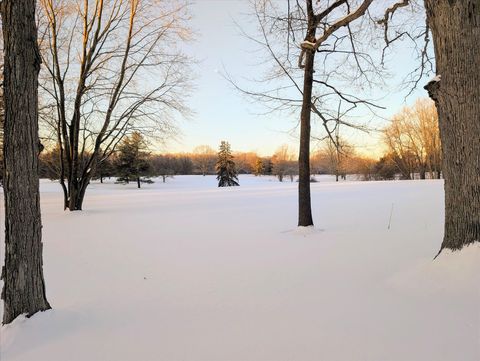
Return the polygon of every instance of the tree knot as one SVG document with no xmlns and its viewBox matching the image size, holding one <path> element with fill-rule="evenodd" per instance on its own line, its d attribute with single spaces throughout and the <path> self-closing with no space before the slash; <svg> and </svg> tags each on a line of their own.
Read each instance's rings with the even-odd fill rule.
<svg viewBox="0 0 480 361">
<path fill-rule="evenodd" d="M 440 88 L 440 83 L 441 77 L 442 76 L 438 75 L 437 76 L 427 83 L 424 87 L 425 90 L 427 90 L 429 96 L 433 101 L 437 102 L 438 98 L 438 92 Z"/>
</svg>

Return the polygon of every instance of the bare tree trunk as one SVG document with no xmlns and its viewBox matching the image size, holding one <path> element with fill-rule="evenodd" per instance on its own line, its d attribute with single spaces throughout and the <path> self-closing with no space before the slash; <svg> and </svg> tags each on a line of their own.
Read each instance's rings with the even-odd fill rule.
<svg viewBox="0 0 480 361">
<path fill-rule="evenodd" d="M 421 165 L 420 168 L 420 178 L 421 180 L 425 180 L 426 178 L 426 169 L 424 165 Z"/>
<path fill-rule="evenodd" d="M 77 211 L 82 210 L 85 193 L 87 186 L 82 184 L 78 182 L 71 182 L 68 188 L 67 198 L 66 200 L 67 208 L 71 211 Z M 85 184 L 89 185 L 89 181 Z"/>
<path fill-rule="evenodd" d="M 68 209 L 71 211 L 77 210 L 76 206 L 76 202 L 78 191 L 78 182 L 74 182 L 69 180 L 68 184 Z"/>
<path fill-rule="evenodd" d="M 4 310 L 3 324 L 9 323 L 22 314 L 32 315 L 37 312 L 47 310 L 50 306 L 46 298 L 42 264 L 41 216 L 39 194 L 38 163 L 39 144 L 38 131 L 38 74 L 40 67 L 40 59 L 37 44 L 37 31 L 35 21 L 35 0 L 2 0 L 1 7 L 4 42 L 4 91 L 5 113 L 4 138 L 4 157 L 5 175 L 4 188 L 5 210 L 5 264 L 2 270 Z"/>
<path fill-rule="evenodd" d="M 141 186 L 140 177 L 137 177 L 137 188 L 139 188 L 140 190 Z"/>
<path fill-rule="evenodd" d="M 313 82 L 314 60 L 314 51 L 310 50 L 306 50 L 305 59 L 304 79 L 303 100 L 301 114 L 300 147 L 299 152 L 299 211 L 298 226 L 312 226 L 313 222 L 311 208 L 310 181 L 310 148 L 311 116 L 311 102 Z M 314 41 L 315 30 L 313 30 L 313 35 L 309 34 Z"/>
<path fill-rule="evenodd" d="M 64 209 L 65 211 L 68 207 L 68 192 L 67 187 L 66 187 L 64 178 L 62 178 L 61 177 L 60 182 L 62 188 L 64 201 Z"/>
<path fill-rule="evenodd" d="M 430 96 L 435 102 L 438 113 L 443 155 L 443 173 L 445 181 L 445 229 L 442 248 L 459 249 L 468 244 L 480 241 L 480 70 L 480 3 L 476 0 L 453 1 L 449 0 L 425 0 L 427 20 L 433 36 L 435 51 L 437 74 L 441 77 L 439 81 L 432 81 L 426 87 Z"/>
<path fill-rule="evenodd" d="M 68 208 L 71 212 L 72 211 L 82 210 L 83 201 L 82 190 L 78 181 L 71 181 L 70 184 L 68 191 Z"/>
<path fill-rule="evenodd" d="M 76 204 L 77 210 L 82 210 L 83 206 L 83 202 L 85 197 L 86 190 L 88 186 L 90 183 L 90 176 L 84 178 L 84 181 L 81 186 L 80 191 L 77 197 L 77 202 Z"/>
</svg>

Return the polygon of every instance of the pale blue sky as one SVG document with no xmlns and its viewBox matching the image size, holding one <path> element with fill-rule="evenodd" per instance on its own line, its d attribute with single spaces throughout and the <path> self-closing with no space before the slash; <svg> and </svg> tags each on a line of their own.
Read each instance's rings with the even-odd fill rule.
<svg viewBox="0 0 480 361">
<path fill-rule="evenodd" d="M 189 152 L 199 145 L 207 144 L 216 149 L 222 139 L 230 142 L 234 151 L 255 151 L 262 155 L 272 154 L 279 146 L 286 143 L 296 150 L 297 139 L 287 132 L 295 126 L 299 115 L 288 117 L 279 114 L 259 115 L 265 109 L 257 104 L 253 104 L 232 87 L 220 74 L 225 68 L 234 79 L 253 78 L 260 78 L 266 69 L 256 66 L 257 62 L 254 43 L 241 35 L 233 19 L 245 30 L 253 32 L 255 29 L 246 14 L 251 12 L 251 6 L 248 0 L 197 0 L 191 7 L 192 20 L 191 25 L 196 34 L 196 40 L 187 47 L 187 53 L 200 61 L 194 69 L 198 76 L 196 80 L 196 90 L 185 103 L 195 111 L 190 120 L 181 120 L 180 125 L 182 135 L 177 142 L 169 142 L 164 151 L 175 152 Z M 397 46 L 395 57 L 391 60 L 388 68 L 396 75 L 390 80 L 391 88 L 377 91 L 376 97 L 383 97 L 381 104 L 388 108 L 380 114 L 388 118 L 404 105 L 406 91 L 398 91 L 398 85 L 403 77 L 415 67 L 416 63 L 412 56 L 412 51 L 405 45 Z M 349 138 L 358 145 L 360 151 L 375 151 L 379 142 L 377 134 L 349 133 Z M 426 92 L 420 87 L 406 101 L 411 104 L 418 96 L 426 96 Z M 386 121 L 378 119 L 374 122 L 379 125 Z"/>
</svg>

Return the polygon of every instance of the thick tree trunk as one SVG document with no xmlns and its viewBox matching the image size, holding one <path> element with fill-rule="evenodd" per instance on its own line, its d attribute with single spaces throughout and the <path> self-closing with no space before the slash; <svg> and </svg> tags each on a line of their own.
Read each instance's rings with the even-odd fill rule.
<svg viewBox="0 0 480 361">
<path fill-rule="evenodd" d="M 73 182 L 69 184 L 67 193 L 64 193 L 66 207 L 71 211 L 78 211 L 82 210 L 85 193 L 87 187 L 89 183 L 89 179 L 85 179 L 83 183 L 77 182 Z"/>
<path fill-rule="evenodd" d="M 71 211 L 75 211 L 82 210 L 86 190 L 91 180 L 92 174 L 94 174 L 98 166 L 98 153 L 97 156 L 91 156 L 93 157 L 87 167 L 88 171 L 82 170 L 82 172 L 79 176 L 79 171 L 78 166 L 74 166 L 74 163 L 69 161 L 69 159 L 65 159 L 65 161 L 68 165 L 69 172 L 68 173 L 68 182 L 66 186 L 63 177 L 61 182 L 64 193 L 64 201 L 65 209 L 69 209 Z M 103 182 L 103 175 L 100 175 L 101 184 Z M 75 149 L 74 145 L 71 149 Z M 94 151 L 98 152 L 98 150 Z"/>
<path fill-rule="evenodd" d="M 140 190 L 141 186 L 140 177 L 137 177 L 137 188 L 139 188 Z"/>
<path fill-rule="evenodd" d="M 77 205 L 77 195 L 79 192 L 78 187 L 78 183 L 74 182 L 69 182 L 68 193 L 68 210 L 73 211 L 77 210 L 76 203 Z"/>
<path fill-rule="evenodd" d="M 442 248 L 459 249 L 468 244 L 480 241 L 480 70 L 480 4 L 478 0 L 425 0 L 425 5 L 428 23 L 432 32 L 435 50 L 437 73 L 440 77 L 440 81 L 432 81 L 426 87 L 430 96 L 435 102 L 438 113 L 443 155 L 443 174 L 445 182 L 445 229 Z"/>
<path fill-rule="evenodd" d="M 305 59 L 304 79 L 303 100 L 301 114 L 299 160 L 299 209 L 298 226 L 312 226 L 313 222 L 311 208 L 310 181 L 310 147 L 311 115 L 311 102 L 313 82 L 314 62 L 314 51 L 310 50 L 306 50 Z"/>
<path fill-rule="evenodd" d="M 68 190 L 68 209 L 71 211 L 75 211 L 82 210 L 84 191 L 82 196 L 82 191 L 78 182 L 74 182 L 76 183 L 71 183 Z"/>
<path fill-rule="evenodd" d="M 1 6 L 4 43 L 4 91 L 5 113 L 4 138 L 4 157 L 5 175 L 4 188 L 5 210 L 5 264 L 2 270 L 4 310 L 3 323 L 9 323 L 21 314 L 32 315 L 37 312 L 47 310 L 50 306 L 46 298 L 42 266 L 41 217 L 39 195 L 38 162 L 39 145 L 38 130 L 38 74 L 40 67 L 40 59 L 37 44 L 37 31 L 35 21 L 35 0 L 3 0 Z"/>
</svg>

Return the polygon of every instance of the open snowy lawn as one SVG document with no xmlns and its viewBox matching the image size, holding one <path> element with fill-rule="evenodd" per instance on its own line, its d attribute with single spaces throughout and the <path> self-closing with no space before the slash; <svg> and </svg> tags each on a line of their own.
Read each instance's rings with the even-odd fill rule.
<svg viewBox="0 0 480 361">
<path fill-rule="evenodd" d="M 1 361 L 26 360 L 147 361 L 214 360 L 231 361 L 335 360 L 412 361 L 480 361 L 480 248 L 477 244 L 455 254 L 445 253 L 432 261 L 440 246 L 443 230 L 443 181 L 349 182 L 335 184 L 330 177 L 322 177 L 312 188 L 315 229 L 296 230 L 296 183 L 279 183 L 270 178 L 240 177 L 240 187 L 218 189 L 214 177 L 180 176 L 136 190 L 134 185 L 92 184 L 88 191 L 83 212 L 63 212 L 60 187 L 55 183 L 42 180 L 42 204 L 44 231 L 44 266 L 48 299 L 54 309 L 1 328 Z"/>
</svg>

